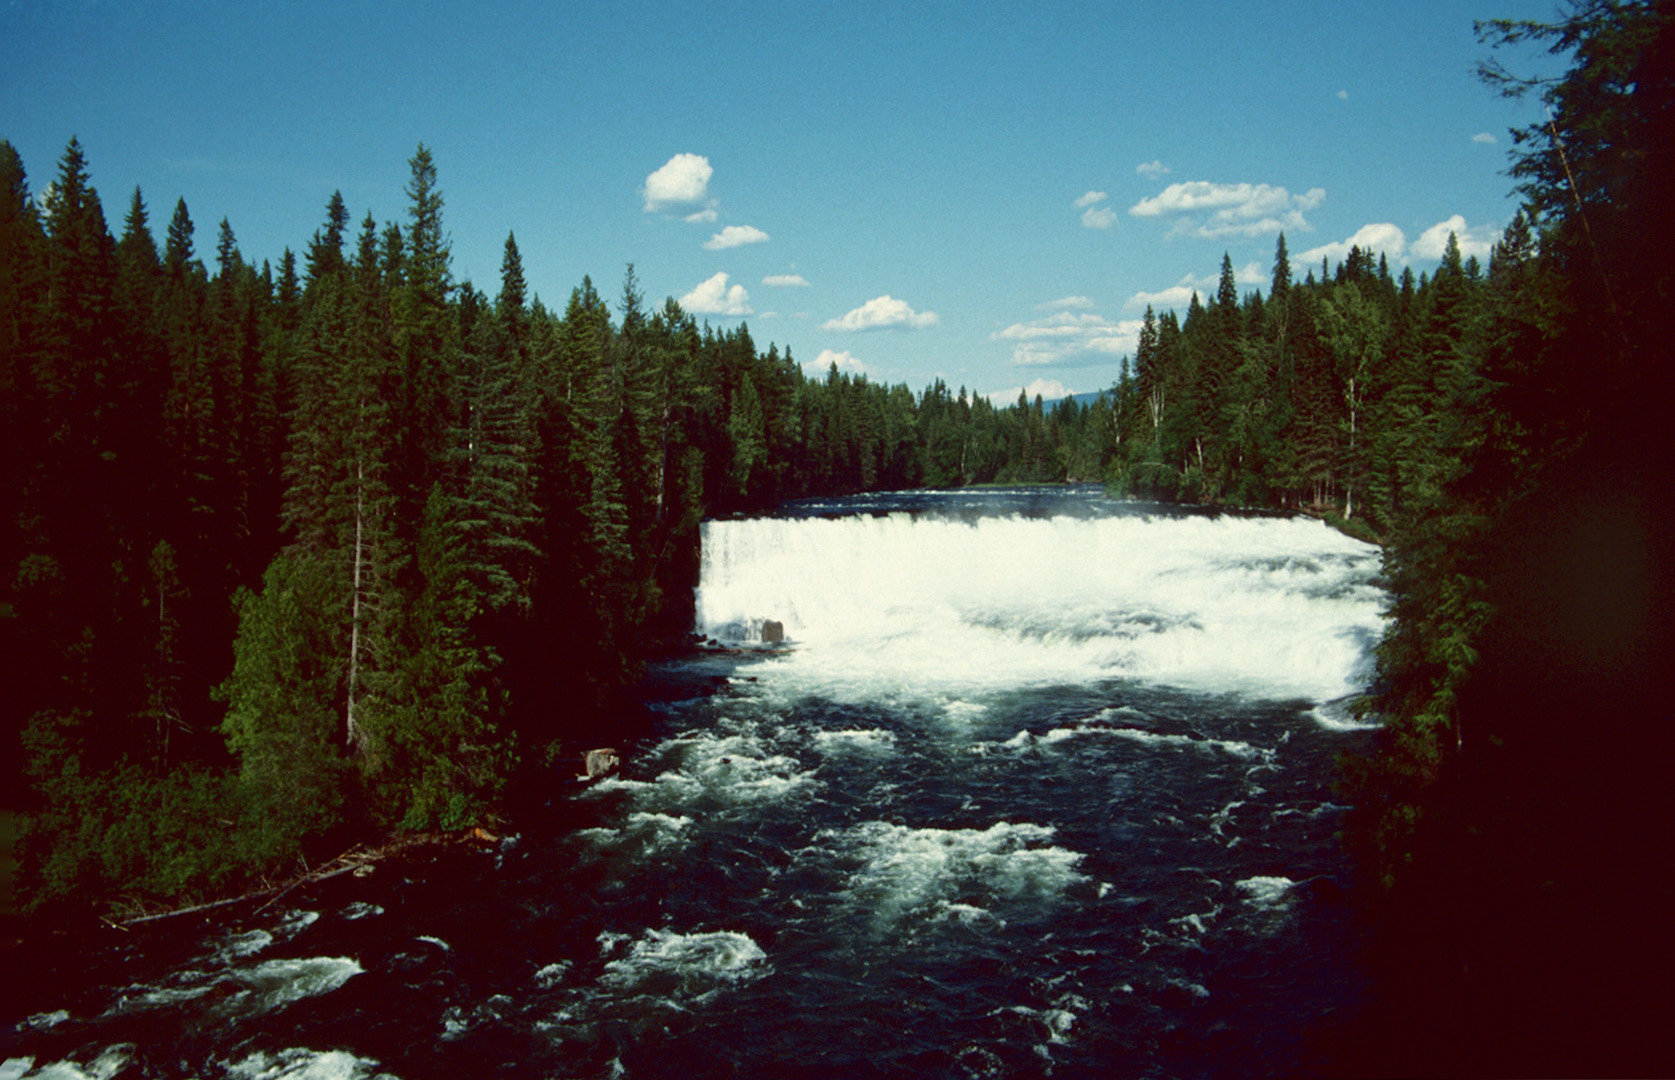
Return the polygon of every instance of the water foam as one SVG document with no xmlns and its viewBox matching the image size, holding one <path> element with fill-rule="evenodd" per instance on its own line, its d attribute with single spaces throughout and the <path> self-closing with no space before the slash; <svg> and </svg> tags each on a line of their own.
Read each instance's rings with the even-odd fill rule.
<svg viewBox="0 0 1675 1080">
<path fill-rule="evenodd" d="M 1245 895 L 1245 903 L 1262 908 L 1272 908 L 1286 904 L 1291 898 L 1291 891 L 1295 884 L 1290 878 L 1282 876 L 1256 876 L 1236 882 L 1236 888 Z"/>
<path fill-rule="evenodd" d="M 868 729 L 862 730 L 821 731 L 814 734 L 813 741 L 816 747 L 826 754 L 851 753 L 880 755 L 892 752 L 896 746 L 896 736 L 889 731 Z"/>
<path fill-rule="evenodd" d="M 1070 886 L 1085 879 L 1077 868 L 1084 855 L 1056 846 L 1037 846 L 1055 837 L 1054 828 L 1028 823 L 999 822 L 986 829 L 915 828 L 884 822 L 871 822 L 838 832 L 823 832 L 816 839 L 835 842 L 835 850 L 861 863 L 851 876 L 846 893 L 857 906 L 873 913 L 875 924 L 885 927 L 920 913 L 951 915 L 968 923 L 991 902 L 1058 898 Z"/>
<path fill-rule="evenodd" d="M 547 964 L 537 971 L 534 978 L 536 986 L 541 989 L 550 989 L 561 983 L 568 974 L 572 966 L 570 961 L 566 960 Z"/>
<path fill-rule="evenodd" d="M 1311 709 L 1305 714 L 1323 729 L 1334 731 L 1349 731 L 1377 729 L 1383 725 L 1375 718 L 1365 718 L 1357 716 L 1349 701 L 1341 700 L 1321 704 Z"/>
<path fill-rule="evenodd" d="M 1218 753 L 1264 765 L 1271 765 L 1276 755 L 1275 749 L 1254 746 L 1242 740 L 1220 739 L 1205 736 L 1157 732 L 1142 728 L 1106 726 L 1095 722 L 1069 727 L 1054 728 L 1037 734 L 1025 728 L 998 746 L 1011 750 L 1026 750 L 1034 748 L 1049 747 L 1075 739 L 1090 737 L 1120 738 L 1147 748 Z M 984 743 L 973 748 L 983 753 Z M 1105 710 L 1099 716 L 1105 716 L 1115 710 Z"/>
<path fill-rule="evenodd" d="M 84 1065 L 68 1060 L 48 1064 L 33 1072 L 34 1058 L 7 1058 L 0 1066 L 0 1080 L 28 1077 L 32 1080 L 109 1080 L 125 1070 L 134 1059 L 136 1048 L 133 1043 L 119 1043 L 106 1048 L 91 1061 Z"/>
<path fill-rule="evenodd" d="M 666 769 L 649 782 L 623 777 L 608 777 L 589 788 L 591 798 L 617 791 L 631 792 L 637 804 L 647 806 L 666 818 L 660 827 L 685 827 L 677 822 L 695 809 L 734 807 L 778 800 L 797 790 L 818 784 L 813 770 L 804 770 L 796 759 L 774 751 L 767 741 L 749 729 L 730 733 L 710 731 L 668 740 L 647 755 L 648 759 L 673 759 L 674 768 Z M 642 831 L 651 819 L 639 821 Z"/>
<path fill-rule="evenodd" d="M 607 962 L 599 981 L 603 986 L 662 995 L 675 999 L 707 999 L 722 988 L 762 976 L 767 970 L 767 953 L 746 934 L 726 930 L 683 934 L 654 928 L 633 941 L 626 956 Z"/>
<path fill-rule="evenodd" d="M 244 988 L 221 1004 L 220 1011 L 232 1015 L 250 1015 L 270 1012 L 294 1001 L 331 992 L 364 969 L 356 960 L 346 957 L 313 957 L 269 960 L 233 975 Z"/>
<path fill-rule="evenodd" d="M 340 1050 L 319 1051 L 303 1048 L 287 1048 L 271 1055 L 263 1051 L 256 1051 L 246 1058 L 229 1066 L 227 1074 L 240 1080 L 371 1080 L 375 1078 L 387 1078 L 388 1074 L 372 1072 L 378 1063 Z"/>
<path fill-rule="evenodd" d="M 744 639 L 765 619 L 779 620 L 797 649 L 775 654 L 766 666 L 838 701 L 881 696 L 881 690 L 944 698 L 1015 688 L 1122 678 L 1259 696 L 1328 699 L 1356 690 L 1366 678 L 1369 648 L 1382 632 L 1384 595 L 1372 582 L 1378 567 L 1378 550 L 1311 521 L 1261 518 L 983 518 L 971 523 L 896 515 L 832 519 L 713 521 L 704 525 L 702 574 L 697 599 L 699 629 L 713 637 Z"/>
</svg>

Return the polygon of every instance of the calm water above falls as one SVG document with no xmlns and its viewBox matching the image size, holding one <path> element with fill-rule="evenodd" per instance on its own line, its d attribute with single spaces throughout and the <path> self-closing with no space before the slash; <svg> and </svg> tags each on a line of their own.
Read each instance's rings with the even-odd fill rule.
<svg viewBox="0 0 1675 1080">
<path fill-rule="evenodd" d="M 698 629 L 725 643 L 757 638 L 764 619 L 784 624 L 786 647 L 703 654 L 659 669 L 656 732 L 630 753 L 621 776 L 555 798 L 555 813 L 581 827 L 527 832 L 490 853 L 457 855 L 424 871 L 329 881 L 284 909 L 141 934 L 99 956 L 74 989 L 29 995 L 1 1075 L 314 1077 L 770 1075 L 1054 1076 L 1287 1074 L 1306 1062 L 1305 1032 L 1358 997 L 1329 786 L 1334 755 L 1367 739 L 1339 700 L 1364 685 L 1381 622 L 1377 551 L 1307 520 L 1183 514 L 1111 503 L 1095 495 L 997 491 L 803 504 L 773 518 L 708 523 Z"/>
</svg>

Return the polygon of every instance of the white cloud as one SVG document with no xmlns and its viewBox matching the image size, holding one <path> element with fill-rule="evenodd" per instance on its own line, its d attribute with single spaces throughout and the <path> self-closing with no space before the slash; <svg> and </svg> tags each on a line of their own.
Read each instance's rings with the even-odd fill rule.
<svg viewBox="0 0 1675 1080">
<path fill-rule="evenodd" d="M 1349 96 L 1348 90 L 1340 89 L 1336 95 L 1340 100 L 1347 100 Z"/>
<path fill-rule="evenodd" d="M 1110 207 L 1098 205 L 1108 199 L 1108 192 L 1090 190 L 1075 200 L 1073 206 L 1084 211 L 1081 217 L 1081 222 L 1084 227 L 1101 230 L 1110 228 L 1117 223 L 1118 216 Z"/>
<path fill-rule="evenodd" d="M 1148 179 L 1154 180 L 1173 171 L 1159 160 L 1139 164 L 1135 169 L 1136 173 Z"/>
<path fill-rule="evenodd" d="M 1186 274 L 1175 284 L 1159 291 L 1134 293 L 1123 305 L 1126 310 L 1141 310 L 1150 305 L 1156 312 L 1174 309 L 1184 311 L 1189 307 L 1192 294 L 1197 292 L 1201 303 L 1207 304 L 1211 302 L 1219 286 L 1220 274 L 1219 270 L 1203 275 Z M 1265 289 L 1269 282 L 1269 271 L 1257 262 L 1253 261 L 1234 269 L 1235 286 L 1241 298 L 1247 292 L 1257 289 Z"/>
<path fill-rule="evenodd" d="M 1498 143 L 1497 137 L 1492 133 L 1485 131 L 1473 135 L 1471 141 L 1478 144 L 1493 145 Z"/>
<path fill-rule="evenodd" d="M 1132 216 L 1153 218 L 1178 217 L 1175 231 L 1210 238 L 1233 235 L 1253 237 L 1286 229 L 1310 230 L 1304 213 L 1321 205 L 1325 199 L 1325 189 L 1315 188 L 1294 196 L 1281 186 L 1245 183 L 1229 184 L 1203 181 L 1173 183 L 1156 196 L 1143 199 L 1128 210 Z"/>
<path fill-rule="evenodd" d="M 1062 310 L 1054 314 L 1027 322 L 1013 324 L 991 334 L 990 340 L 1011 342 L 1013 347 L 1012 363 L 1023 366 L 1039 366 L 1098 357 L 1116 356 L 1134 351 L 1140 324 L 1138 319 L 1114 323 L 1100 315 Z"/>
<path fill-rule="evenodd" d="M 740 284 L 728 285 L 728 273 L 719 272 L 700 284 L 679 300 L 681 307 L 689 313 L 728 316 L 743 316 L 753 314 L 747 290 Z"/>
<path fill-rule="evenodd" d="M 1037 305 L 1035 310 L 1062 310 L 1076 308 L 1089 308 L 1093 307 L 1093 301 L 1085 296 L 1076 295 L 1062 298 Z"/>
<path fill-rule="evenodd" d="M 847 351 L 836 351 L 828 349 L 822 351 L 815 359 L 802 365 L 805 373 L 812 377 L 824 377 L 829 371 L 831 365 L 835 364 L 840 372 L 855 375 L 869 375 L 868 367 Z"/>
<path fill-rule="evenodd" d="M 761 280 L 764 285 L 779 287 L 807 287 L 811 284 L 799 274 L 787 274 L 783 275 L 768 275 Z"/>
<path fill-rule="evenodd" d="M 834 318 L 822 324 L 822 329 L 846 332 L 892 328 L 918 329 L 938 324 L 939 316 L 933 312 L 916 312 L 905 302 L 884 294 L 869 301 L 839 318 Z"/>
<path fill-rule="evenodd" d="M 1125 309 L 1140 310 L 1150 305 L 1156 312 L 1174 309 L 1186 309 L 1194 292 L 1199 294 L 1201 301 L 1206 297 L 1213 295 L 1219 280 L 1219 273 L 1200 276 L 1186 274 L 1173 286 L 1154 292 L 1139 291 L 1124 303 Z"/>
<path fill-rule="evenodd" d="M 1481 226 L 1468 228 L 1463 215 L 1455 214 L 1448 219 L 1425 230 L 1412 245 L 1413 254 L 1421 258 L 1439 260 L 1445 255 L 1448 237 L 1451 232 L 1456 235 L 1462 258 L 1469 258 L 1475 255 L 1480 261 L 1487 260 L 1494 244 L 1500 237 L 1501 229 L 1497 226 Z"/>
<path fill-rule="evenodd" d="M 715 201 L 709 196 L 708 185 L 714 170 L 706 157 L 690 153 L 678 153 L 658 169 L 648 175 L 641 192 L 645 202 L 643 211 L 683 215 L 687 221 L 713 221 Z"/>
<path fill-rule="evenodd" d="M 1362 227 L 1344 241 L 1325 244 L 1304 252 L 1295 257 L 1294 273 L 1304 274 L 1325 258 L 1334 263 L 1343 261 L 1353 246 L 1365 251 L 1381 252 L 1392 258 L 1400 258 L 1406 250 L 1406 236 L 1400 228 L 1391 223 L 1370 223 Z"/>
<path fill-rule="evenodd" d="M 1118 214 L 1112 208 L 1104 206 L 1093 206 L 1085 210 L 1081 217 L 1081 224 L 1088 229 L 1104 230 L 1112 228 L 1118 221 Z"/>
<path fill-rule="evenodd" d="M 984 395 L 992 405 L 1003 407 L 1015 405 L 1021 391 L 1031 402 L 1038 394 L 1048 403 L 1071 395 L 1060 380 L 1035 379 L 1026 386 L 1017 386 L 1006 390 L 994 391 Z"/>
<path fill-rule="evenodd" d="M 728 225 L 701 246 L 708 250 L 721 250 L 751 244 L 769 241 L 769 235 L 753 226 L 742 226 Z"/>
</svg>

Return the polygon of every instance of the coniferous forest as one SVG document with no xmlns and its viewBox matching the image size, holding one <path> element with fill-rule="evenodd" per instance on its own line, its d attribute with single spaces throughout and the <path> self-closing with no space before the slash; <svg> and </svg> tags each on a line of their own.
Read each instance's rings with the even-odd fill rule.
<svg viewBox="0 0 1675 1080">
<path fill-rule="evenodd" d="M 18 907 L 171 905 L 234 891 L 368 833 L 489 826 L 584 747 L 613 739 L 642 660 L 687 643 L 703 518 L 766 508 L 802 496 L 1002 482 L 1100 481 L 1124 497 L 1305 510 L 1384 546 L 1394 617 L 1367 706 L 1386 721 L 1376 755 L 1344 763 L 1347 834 L 1377 926 L 1386 1021 L 1414 1029 L 1403 1065 L 1424 1071 L 1548 1025 L 1546 1049 L 1653 1020 L 1640 964 L 1668 958 L 1668 931 L 1625 945 L 1613 908 L 1641 919 L 1667 866 L 1662 746 L 1669 717 L 1667 368 L 1675 333 L 1669 177 L 1675 176 L 1675 8 L 1663 3 L 1581 4 L 1557 24 L 1482 23 L 1485 44 L 1540 42 L 1570 61 L 1563 77 L 1538 84 L 1486 62 L 1492 89 L 1542 96 L 1552 121 L 1517 133 L 1511 176 L 1524 204 L 1485 263 L 1449 249 L 1432 274 L 1356 249 L 1336 265 L 1293 266 L 1282 234 L 1268 281 L 1238 282 L 1226 257 L 1217 289 L 1182 312 L 1147 310 L 1137 346 L 1096 401 L 993 403 L 963 388 L 888 386 L 838 372 L 807 376 L 788 348 L 759 348 L 747 327 L 702 327 L 673 300 L 648 304 L 630 266 L 609 296 L 584 279 L 557 308 L 529 294 L 515 237 L 508 234 L 498 283 L 453 279 L 441 170 L 422 144 L 408 162 L 407 205 L 353 212 L 336 193 L 296 252 L 244 253 L 229 220 L 201 233 L 184 201 L 158 215 L 136 189 L 112 222 L 94 185 L 96 149 L 71 139 L 48 183 L 32 185 L 12 145 L 0 141 L 0 393 L 7 436 L 0 590 L 19 840 Z M 1601 1045 L 1601 1072 L 1640 1064 Z"/>
</svg>

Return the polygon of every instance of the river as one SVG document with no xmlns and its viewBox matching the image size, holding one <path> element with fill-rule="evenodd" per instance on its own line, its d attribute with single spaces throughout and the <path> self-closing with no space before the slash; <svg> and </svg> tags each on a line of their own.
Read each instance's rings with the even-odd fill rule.
<svg viewBox="0 0 1675 1080">
<path fill-rule="evenodd" d="M 268 1077 L 1137 1076 L 1286 1075 L 1310 1067 L 1313 1034 L 1363 1000 L 1331 786 L 1335 756 L 1371 738 L 1345 700 L 1366 685 L 1382 620 L 1378 551 L 1308 519 L 1204 513 L 1105 500 L 1095 488 L 880 495 L 791 505 L 770 518 L 706 522 L 697 621 L 711 648 L 658 666 L 647 683 L 652 733 L 625 751 L 619 776 L 553 793 L 552 823 L 528 822 L 491 849 L 324 883 L 269 909 L 132 933 L 75 962 L 76 979 L 19 978 L 22 1004 L 0 1079 L 136 1076 Z M 783 626 L 784 643 L 760 643 L 766 620 Z"/>
</svg>

